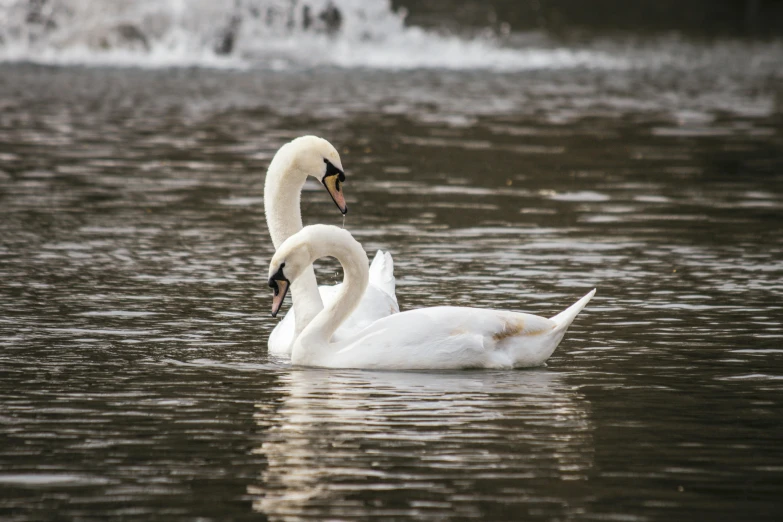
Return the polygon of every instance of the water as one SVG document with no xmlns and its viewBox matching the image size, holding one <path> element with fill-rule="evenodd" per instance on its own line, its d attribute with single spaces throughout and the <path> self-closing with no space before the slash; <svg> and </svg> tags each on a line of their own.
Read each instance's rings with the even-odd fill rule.
<svg viewBox="0 0 783 522">
<path fill-rule="evenodd" d="M 367 59 L 360 67 L 338 67 L 326 58 L 316 68 L 278 52 L 276 60 L 216 56 L 221 69 L 161 68 L 155 52 L 132 55 L 142 68 L 58 67 L 6 62 L 0 69 L 0 517 L 6 520 L 121 518 L 270 520 L 388 518 L 518 520 L 778 520 L 781 515 L 780 485 L 783 478 L 783 365 L 781 361 L 783 273 L 783 130 L 779 43 L 753 44 L 729 41 L 699 44 L 671 37 L 641 44 L 604 40 L 562 51 L 587 62 L 563 62 L 554 43 L 535 67 L 475 67 L 470 56 L 449 55 L 461 67 L 433 68 L 414 56 L 400 69 Z M 271 297 L 265 276 L 272 251 L 263 216 L 263 175 L 279 145 L 304 132 L 325 136 L 339 147 L 348 178 L 345 187 L 351 211 L 344 223 L 371 253 L 381 246 L 394 254 L 401 309 L 452 303 L 553 315 L 596 286 L 599 293 L 576 321 L 546 367 L 526 371 L 376 372 L 297 369 L 266 355 Z M 343 220 L 323 188 L 313 183 L 303 194 L 304 222 L 342 225 Z M 320 261 L 319 281 L 339 281 L 337 264 Z M 524 63 L 527 47 L 495 47 Z"/>
</svg>

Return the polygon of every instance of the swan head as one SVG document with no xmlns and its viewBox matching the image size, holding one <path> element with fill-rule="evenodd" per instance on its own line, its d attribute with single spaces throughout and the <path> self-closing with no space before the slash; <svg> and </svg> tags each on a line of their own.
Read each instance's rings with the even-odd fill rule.
<svg viewBox="0 0 783 522">
<path fill-rule="evenodd" d="M 313 261 L 308 248 L 309 236 L 306 228 L 286 240 L 278 249 L 270 262 L 268 285 L 273 291 L 273 301 L 271 313 L 272 317 L 276 316 L 280 309 L 291 285 Z"/>
<path fill-rule="evenodd" d="M 309 266 L 317 259 L 331 256 L 340 258 L 345 252 L 360 252 L 364 256 L 363 263 L 367 263 L 366 255 L 359 244 L 348 231 L 331 225 L 316 224 L 305 227 L 301 230 L 284 241 L 277 250 L 270 261 L 268 285 L 273 291 L 272 317 L 276 316 L 280 309 L 292 282 L 296 281 Z"/>
<path fill-rule="evenodd" d="M 314 136 L 302 136 L 292 141 L 282 149 L 290 158 L 290 166 L 293 170 L 318 179 L 324 186 L 343 215 L 347 214 L 347 207 L 341 185 L 346 180 L 339 154 L 335 147 L 325 139 Z"/>
<path fill-rule="evenodd" d="M 277 269 L 273 275 L 269 278 L 268 283 L 269 287 L 273 289 L 273 303 L 271 313 L 272 317 L 275 317 L 279 311 L 290 287 L 290 281 L 283 271 L 285 267 L 285 262 L 284 262 L 277 266 Z"/>
</svg>

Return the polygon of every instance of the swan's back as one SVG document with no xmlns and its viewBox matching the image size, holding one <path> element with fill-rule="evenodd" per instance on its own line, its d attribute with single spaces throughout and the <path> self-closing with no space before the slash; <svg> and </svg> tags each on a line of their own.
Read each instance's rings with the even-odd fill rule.
<svg viewBox="0 0 783 522">
<path fill-rule="evenodd" d="M 556 347 L 549 342 L 557 324 L 551 320 L 534 315 L 458 307 L 434 307 L 391 315 L 377 321 L 348 342 L 340 343 L 337 352 L 330 357 L 317 361 L 293 361 L 298 364 L 351 368 L 384 369 L 448 369 L 471 368 L 504 368 L 541 365 Z"/>
<path fill-rule="evenodd" d="M 391 315 L 378 320 L 352 338 L 334 342 L 325 350 L 294 350 L 293 363 L 305 365 L 347 368 L 382 369 L 418 369 L 511 368 L 540 366 L 550 357 L 573 320 L 594 295 L 594 290 L 566 310 L 551 319 L 525 313 L 447 306 L 420 309 Z"/>
</svg>

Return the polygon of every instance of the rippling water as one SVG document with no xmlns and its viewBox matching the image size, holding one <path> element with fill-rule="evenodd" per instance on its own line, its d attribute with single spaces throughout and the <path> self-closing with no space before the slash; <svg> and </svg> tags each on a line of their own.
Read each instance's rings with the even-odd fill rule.
<svg viewBox="0 0 783 522">
<path fill-rule="evenodd" d="M 305 71 L 118 70 L 4 65 L 0 70 L 0 515 L 4 520 L 122 518 L 282 519 L 447 518 L 569 520 L 776 520 L 781 516 L 780 484 L 783 479 L 783 327 L 783 127 L 779 70 L 769 47 L 719 46 L 699 50 L 690 66 L 661 64 L 647 52 L 624 57 L 643 64 L 621 70 L 577 68 L 511 73 L 316 69 Z M 342 151 L 350 213 L 345 224 L 370 252 L 382 246 L 394 254 L 401 309 L 452 303 L 553 315 L 596 286 L 599 293 L 574 324 L 545 369 L 425 373 L 304 370 L 266 356 L 266 337 L 274 325 L 264 276 L 272 251 L 262 213 L 263 174 L 273 153 L 287 139 L 310 132 L 327 137 Z M 302 198 L 305 223 L 343 223 L 321 186 L 308 186 Z M 320 281 L 339 280 L 337 264 L 321 261 Z M 673 46 L 664 54 L 682 59 L 696 48 Z"/>
</svg>

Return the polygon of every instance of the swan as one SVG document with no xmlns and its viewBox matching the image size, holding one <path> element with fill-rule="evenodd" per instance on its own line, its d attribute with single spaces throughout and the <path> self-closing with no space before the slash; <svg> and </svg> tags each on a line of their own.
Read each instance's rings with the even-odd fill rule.
<svg viewBox="0 0 783 522">
<path fill-rule="evenodd" d="M 301 190 L 309 175 L 313 176 L 324 185 L 343 215 L 348 211 L 341 185 L 346 180 L 338 152 L 327 140 L 314 136 L 302 136 L 282 146 L 272 159 L 266 175 L 264 191 L 264 207 L 267 224 L 273 244 L 277 249 L 289 237 L 303 228 L 300 207 Z M 290 355 L 293 342 L 302 330 L 323 308 L 323 303 L 333 300 L 339 287 L 317 286 L 313 266 L 305 268 L 295 284 L 291 288 L 293 308 L 273 330 L 268 340 L 268 352 L 278 355 Z M 399 311 L 395 293 L 395 281 L 393 273 L 393 261 L 390 254 L 379 250 L 370 269 L 370 283 L 361 300 L 361 305 L 345 322 L 337 333 L 336 338 L 358 331 L 379 318 Z"/>
<path fill-rule="evenodd" d="M 362 247 L 347 231 L 329 225 L 311 225 L 285 240 L 270 262 L 268 285 L 274 290 L 272 316 L 279 311 L 290 283 L 297 281 L 313 262 L 322 257 L 335 257 L 344 269 L 344 281 L 334 300 L 308 324 L 294 342 L 291 361 L 297 365 L 336 368 L 402 370 L 420 370 L 482 368 L 510 368 L 540 366 L 550 357 L 574 319 L 595 294 L 595 288 L 572 306 L 550 319 L 523 313 L 462 307 L 443 306 L 407 311 L 380 318 L 362 330 L 333 342 L 332 335 L 359 304 L 369 280 L 366 255 Z"/>
</svg>

